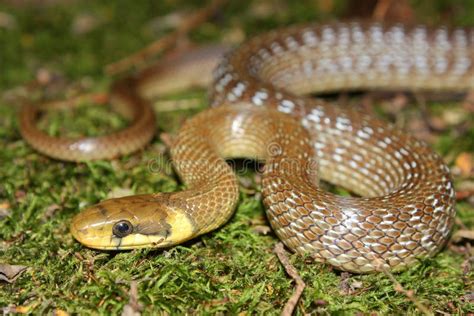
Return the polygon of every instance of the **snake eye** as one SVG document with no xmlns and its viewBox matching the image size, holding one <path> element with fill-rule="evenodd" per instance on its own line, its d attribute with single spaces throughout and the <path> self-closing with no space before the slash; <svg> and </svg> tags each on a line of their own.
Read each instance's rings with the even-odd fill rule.
<svg viewBox="0 0 474 316">
<path fill-rule="evenodd" d="M 133 229 L 133 227 L 131 223 L 127 220 L 122 220 L 114 224 L 113 229 L 113 234 L 116 236 L 121 238 L 126 236 L 132 233 Z"/>
</svg>

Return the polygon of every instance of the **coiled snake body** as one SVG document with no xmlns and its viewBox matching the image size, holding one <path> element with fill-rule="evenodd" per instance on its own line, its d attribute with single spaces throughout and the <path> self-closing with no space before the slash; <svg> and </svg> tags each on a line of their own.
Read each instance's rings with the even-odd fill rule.
<svg viewBox="0 0 474 316">
<path fill-rule="evenodd" d="M 275 232 L 287 247 L 298 253 L 308 253 L 317 260 L 326 262 L 341 270 L 362 273 L 389 268 L 399 270 L 411 265 L 420 257 L 432 256 L 441 248 L 447 239 L 454 220 L 454 192 L 448 168 L 427 145 L 401 132 L 385 122 L 354 109 L 343 108 L 323 101 L 302 96 L 307 93 L 354 89 L 415 89 L 468 91 L 474 87 L 474 33 L 472 29 L 428 29 L 422 26 L 409 28 L 402 25 L 367 24 L 354 22 L 292 27 L 273 31 L 250 40 L 224 58 L 216 70 L 211 92 L 212 106 L 226 105 L 204 111 L 185 123 L 172 145 L 171 153 L 176 171 L 187 186 L 187 191 L 134 196 L 104 201 L 83 211 L 74 218 L 71 228 L 74 237 L 87 246 L 100 249 L 125 249 L 141 247 L 168 247 L 216 229 L 230 218 L 238 201 L 238 181 L 224 158 L 247 157 L 265 161 L 262 191 L 269 221 Z M 138 102 L 134 123 L 145 120 L 148 127 L 154 123 L 151 111 L 142 109 L 156 82 L 151 77 L 138 79 L 130 88 L 115 93 Z M 34 114 L 23 116 L 24 136 L 37 136 L 36 148 L 45 151 L 51 142 L 39 136 L 33 128 Z M 362 197 L 342 197 L 322 190 L 318 185 L 318 178 L 347 188 Z M 113 155 L 123 152 L 141 129 L 123 131 Z M 90 139 L 87 149 L 95 147 Z M 151 137 L 142 135 L 143 143 Z M 68 157 L 72 159 L 78 155 L 67 153 Z M 63 148 L 78 147 L 65 144 Z"/>
</svg>

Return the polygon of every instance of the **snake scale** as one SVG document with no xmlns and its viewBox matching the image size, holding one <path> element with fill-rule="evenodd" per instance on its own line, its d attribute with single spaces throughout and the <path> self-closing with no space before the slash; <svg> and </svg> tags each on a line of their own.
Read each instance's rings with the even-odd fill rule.
<svg viewBox="0 0 474 316">
<path fill-rule="evenodd" d="M 214 72 L 214 80 L 210 92 L 212 107 L 188 120 L 180 130 L 170 149 L 175 169 L 188 188 L 180 192 L 139 195 L 107 200 L 84 210 L 73 219 L 71 230 L 74 237 L 86 246 L 99 249 L 126 249 L 144 247 L 170 247 L 220 227 L 232 216 L 239 197 L 237 177 L 224 159 L 244 157 L 265 161 L 262 184 L 263 201 L 271 227 L 288 248 L 300 254 L 310 254 L 315 260 L 331 264 L 338 269 L 358 273 L 368 273 L 385 269 L 400 270 L 412 265 L 420 258 L 433 256 L 446 242 L 454 221 L 454 191 L 448 167 L 426 144 L 398 130 L 386 122 L 353 108 L 344 108 L 328 102 L 308 97 L 307 94 L 359 89 L 443 90 L 465 92 L 474 88 L 474 29 L 430 29 L 424 26 L 353 22 L 320 25 L 312 24 L 278 29 L 249 40 L 223 58 Z M 59 159 L 80 160 L 115 156 L 135 150 L 149 141 L 153 134 L 154 116 L 146 100 L 159 87 L 156 76 L 150 74 L 115 86 L 112 94 L 128 107 L 133 122 L 129 128 L 98 139 L 70 140 L 49 138 L 34 127 L 37 114 L 31 107 L 26 107 L 21 116 L 22 135 L 37 149 Z M 359 196 L 339 196 L 323 190 L 318 184 L 319 178 L 346 188 Z"/>
</svg>

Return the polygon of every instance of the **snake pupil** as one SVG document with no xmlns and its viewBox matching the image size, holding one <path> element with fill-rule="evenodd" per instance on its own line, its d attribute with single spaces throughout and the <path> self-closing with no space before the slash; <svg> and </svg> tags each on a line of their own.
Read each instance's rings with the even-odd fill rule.
<svg viewBox="0 0 474 316">
<path fill-rule="evenodd" d="M 123 220 L 118 222 L 113 226 L 113 234 L 118 237 L 124 237 L 132 233 L 133 228 L 132 224 L 128 221 L 127 220 Z"/>
</svg>

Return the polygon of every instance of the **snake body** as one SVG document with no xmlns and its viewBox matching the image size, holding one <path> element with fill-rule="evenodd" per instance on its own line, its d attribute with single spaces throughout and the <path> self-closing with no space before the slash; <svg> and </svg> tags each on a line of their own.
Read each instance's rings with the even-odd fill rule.
<svg viewBox="0 0 474 316">
<path fill-rule="evenodd" d="M 87 246 L 100 249 L 125 249 L 143 247 L 169 247 L 213 230 L 222 225 L 231 217 L 238 201 L 238 183 L 235 175 L 223 158 L 246 157 L 266 161 L 261 188 L 271 227 L 287 247 L 300 254 L 309 254 L 318 261 L 326 262 L 341 270 L 364 273 L 387 269 L 400 270 L 417 262 L 417 258 L 432 256 L 441 248 L 448 238 L 455 217 L 453 188 L 448 167 L 426 144 L 365 113 L 304 96 L 308 93 L 358 89 L 394 89 L 467 91 L 474 88 L 474 31 L 470 29 L 429 29 L 423 26 L 411 27 L 373 23 L 348 22 L 323 25 L 306 25 L 276 30 L 249 40 L 224 58 L 215 71 L 211 94 L 212 107 L 184 123 L 171 148 L 171 153 L 176 171 L 187 187 L 185 191 L 134 196 L 104 201 L 83 211 L 74 218 L 71 228 L 74 237 Z M 343 197 L 322 190 L 317 183 L 319 178 L 348 189 L 362 197 Z M 152 86 L 153 76 L 138 81 L 130 90 L 137 91 Z"/>
</svg>

